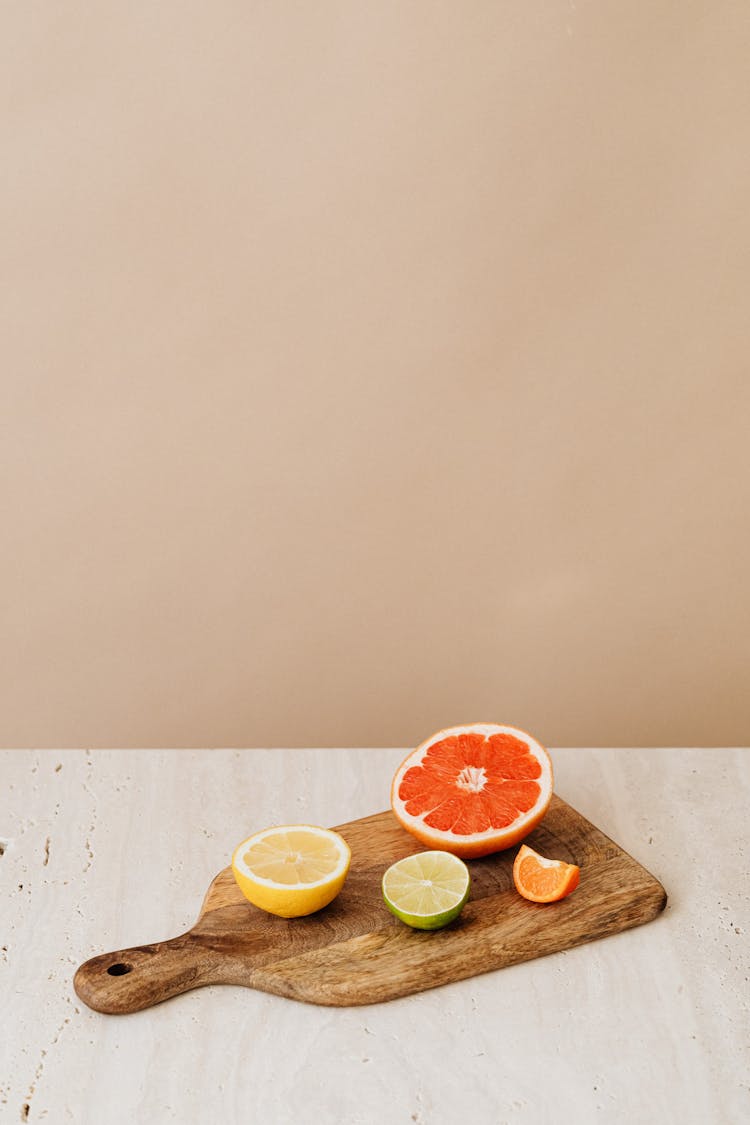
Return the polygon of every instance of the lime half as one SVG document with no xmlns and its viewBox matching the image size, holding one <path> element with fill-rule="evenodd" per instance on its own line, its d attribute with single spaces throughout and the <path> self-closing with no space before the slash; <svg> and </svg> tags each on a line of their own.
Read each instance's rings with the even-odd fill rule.
<svg viewBox="0 0 750 1125">
<path fill-rule="evenodd" d="M 414 854 L 395 863 L 385 872 L 382 882 L 383 898 L 390 911 L 403 922 L 414 928 L 430 930 L 439 929 L 457 918 L 468 898 L 470 889 L 469 870 L 463 861 L 449 852 L 436 850 Z"/>
</svg>

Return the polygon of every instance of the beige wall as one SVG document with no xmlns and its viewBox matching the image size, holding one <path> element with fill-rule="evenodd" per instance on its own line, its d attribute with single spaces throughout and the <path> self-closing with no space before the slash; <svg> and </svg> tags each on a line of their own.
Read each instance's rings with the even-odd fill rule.
<svg viewBox="0 0 750 1125">
<path fill-rule="evenodd" d="M 2 253 L 0 742 L 5 745 L 411 745 L 440 725 L 483 718 L 524 725 L 549 744 L 733 744 L 750 742 L 749 462 L 750 378 L 748 371 L 750 30 L 745 2 L 185 3 L 6 5 L 0 14 L 0 64 L 11 91 L 2 113 Z"/>
</svg>

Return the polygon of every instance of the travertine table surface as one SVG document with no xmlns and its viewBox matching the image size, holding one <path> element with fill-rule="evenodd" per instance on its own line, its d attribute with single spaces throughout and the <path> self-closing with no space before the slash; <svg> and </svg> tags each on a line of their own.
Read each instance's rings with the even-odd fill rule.
<svg viewBox="0 0 750 1125">
<path fill-rule="evenodd" d="M 192 925 L 208 883 L 244 835 L 268 824 L 297 821 L 337 824 L 387 807 L 390 779 L 403 750 L 0 751 L 0 1121 L 106 1123 L 223 1122 L 450 1125 L 467 1117 L 481 1125 L 607 1122 L 739 1123 L 750 1120 L 750 888 L 747 808 L 750 804 L 750 750 L 552 749 L 557 792 L 656 874 L 670 894 L 666 912 L 649 925 L 585 946 L 386 1004 L 342 1009 L 316 1007 L 241 988 L 204 988 L 128 1017 L 103 1016 L 85 1008 L 72 990 L 74 968 L 92 954 L 173 936 Z"/>
</svg>

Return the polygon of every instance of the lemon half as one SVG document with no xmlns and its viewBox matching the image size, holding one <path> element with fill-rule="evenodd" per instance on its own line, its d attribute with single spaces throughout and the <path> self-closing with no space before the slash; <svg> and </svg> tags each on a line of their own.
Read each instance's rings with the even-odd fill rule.
<svg viewBox="0 0 750 1125">
<path fill-rule="evenodd" d="M 351 853 L 346 841 L 337 833 L 329 829 L 310 825 L 284 825 L 265 829 L 249 837 L 237 846 L 232 857 L 232 868 L 235 879 L 244 896 L 253 904 L 270 913 L 287 918 L 309 915 L 328 905 L 341 891 L 349 869 Z"/>
</svg>

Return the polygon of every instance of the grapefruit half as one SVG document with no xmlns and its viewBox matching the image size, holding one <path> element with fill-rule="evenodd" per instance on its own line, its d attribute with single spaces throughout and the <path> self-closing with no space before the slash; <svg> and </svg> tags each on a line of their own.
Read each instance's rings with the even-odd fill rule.
<svg viewBox="0 0 750 1125">
<path fill-rule="evenodd" d="M 395 773 L 391 790 L 391 805 L 397 820 L 421 843 L 432 849 L 442 849 L 464 858 L 483 856 L 515 845 L 539 823 L 548 809 L 553 789 L 552 763 L 544 747 L 528 734 L 515 728 L 496 724 L 476 723 L 444 729 L 431 736 L 407 756 Z"/>
</svg>

